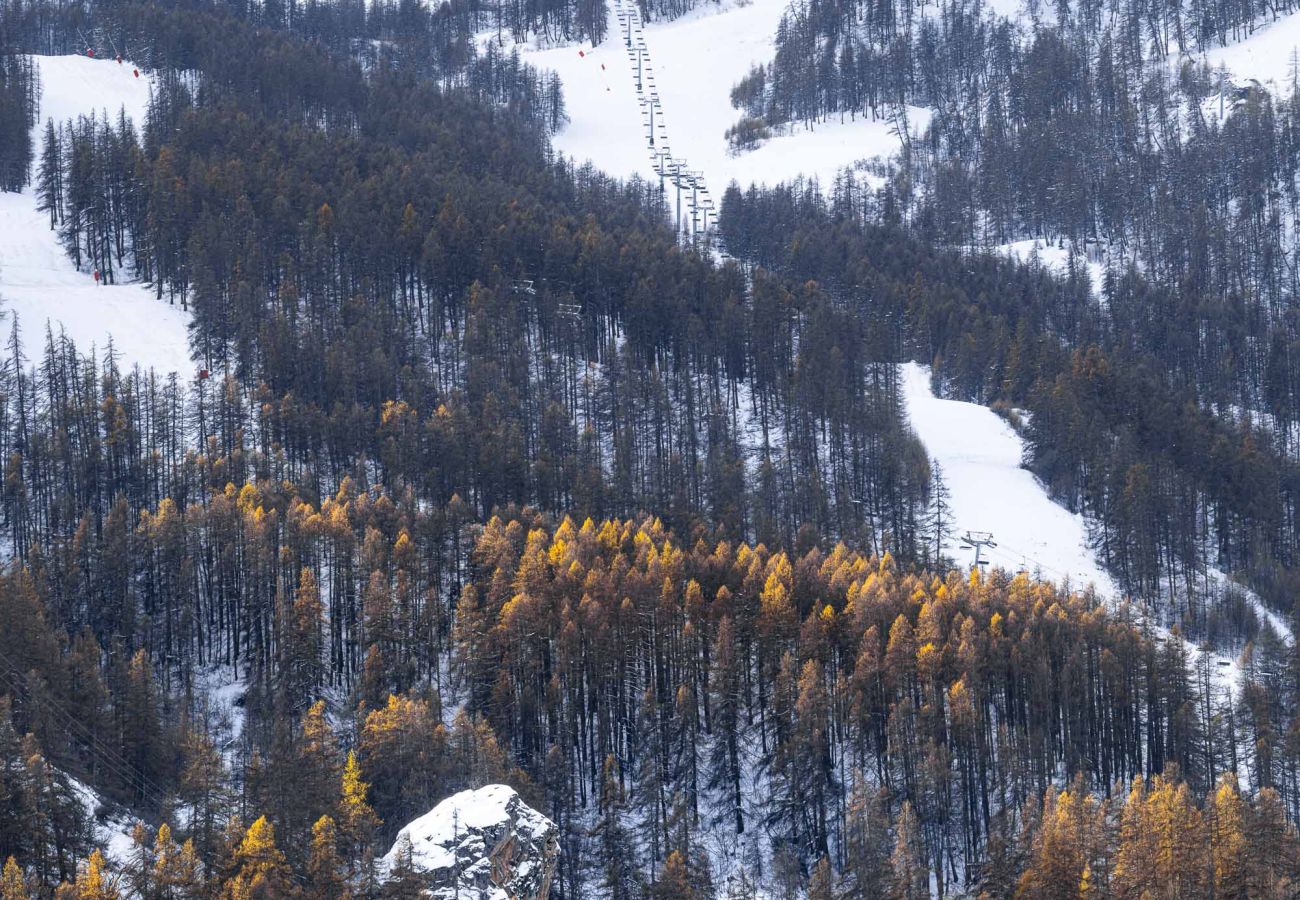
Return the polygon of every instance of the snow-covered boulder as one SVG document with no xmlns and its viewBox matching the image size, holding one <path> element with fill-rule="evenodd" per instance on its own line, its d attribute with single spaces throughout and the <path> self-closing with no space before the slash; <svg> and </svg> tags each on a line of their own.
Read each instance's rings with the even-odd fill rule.
<svg viewBox="0 0 1300 900">
<path fill-rule="evenodd" d="M 409 844 L 410 867 L 424 875 L 430 897 L 441 900 L 547 900 L 558 854 L 558 830 L 553 822 L 524 803 L 515 790 L 500 784 L 461 792 L 441 801 L 433 810 L 404 826 L 382 864 L 388 872 L 399 866 Z"/>
</svg>

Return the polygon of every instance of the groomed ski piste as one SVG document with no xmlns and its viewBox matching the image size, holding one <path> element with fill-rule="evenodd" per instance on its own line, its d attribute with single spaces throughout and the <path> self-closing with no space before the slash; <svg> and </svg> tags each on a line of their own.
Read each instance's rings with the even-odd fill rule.
<svg viewBox="0 0 1300 900">
<path fill-rule="evenodd" d="M 901 366 L 901 389 L 909 422 L 934 462 L 938 463 L 948 493 L 948 536 L 943 553 L 965 567 L 973 563 L 973 551 L 962 546 L 961 535 L 967 531 L 991 533 L 997 545 L 981 551 L 992 567 L 1012 573 L 1023 572 L 1080 591 L 1093 588 L 1099 601 L 1114 609 L 1126 600 L 1089 545 L 1087 520 L 1052 500 L 1042 483 L 1022 465 L 1025 454 L 1024 440 L 1007 421 L 986 406 L 935 396 L 929 367 L 911 361 Z M 1235 654 L 1210 652 L 1211 671 L 1220 691 L 1235 693 L 1240 687 L 1241 667 Z M 1289 625 L 1251 592 L 1243 591 L 1261 621 L 1288 643 L 1295 641 Z M 1170 631 L 1157 623 L 1146 623 L 1156 638 L 1169 639 Z M 1211 571 L 1208 579 L 1223 588 L 1228 580 L 1223 573 Z M 1204 651 L 1187 642 L 1188 657 L 1196 662 Z M 1130 611 L 1141 617 L 1140 606 Z"/>
<path fill-rule="evenodd" d="M 730 103 L 730 90 L 756 63 L 769 63 L 775 51 L 774 37 L 789 0 L 726 0 L 705 4 L 676 20 L 645 23 L 643 33 L 663 109 L 663 123 L 673 155 L 706 176 L 717 200 L 730 182 L 774 185 L 800 176 L 815 178 L 827 189 L 843 168 L 896 153 L 900 146 L 899 121 L 889 118 L 858 118 L 795 126 L 747 152 L 731 154 L 724 132 L 742 116 Z M 525 63 L 556 72 L 562 80 L 569 123 L 554 139 L 556 149 L 579 162 L 588 161 L 613 176 L 659 179 L 647 147 L 646 129 L 637 96 L 635 65 L 619 33 L 619 7 L 610 0 L 608 36 L 597 46 L 586 43 L 540 48 L 535 40 L 520 47 Z M 926 109 L 909 108 L 906 123 L 912 137 L 922 132 L 929 118 Z M 484 33 L 482 40 L 495 40 L 495 33 Z"/>
<path fill-rule="evenodd" d="M 753 152 L 730 154 L 722 131 L 740 115 L 730 104 L 730 88 L 754 63 L 771 59 L 774 34 L 787 0 L 723 1 L 673 21 L 643 27 L 674 152 L 707 175 L 717 194 L 731 180 L 772 184 L 802 175 L 828 184 L 842 167 L 897 153 L 901 141 L 896 123 L 882 119 L 824 123 L 776 136 Z M 1013 572 L 1023 570 L 1081 589 L 1093 583 L 1100 598 L 1117 601 L 1120 593 L 1088 545 L 1086 521 L 1052 501 L 1040 483 L 1021 464 L 1024 442 L 1008 424 L 986 407 L 935 397 L 926 368 L 911 362 L 902 371 L 907 414 L 931 457 L 940 464 L 949 496 L 953 544 L 947 551 L 957 562 L 970 562 L 955 538 L 967 529 L 992 532 L 999 546 L 988 551 L 991 564 Z M 19 194 L 0 194 L 0 309 L 20 319 L 27 362 L 40 358 L 47 328 L 68 334 L 82 351 L 106 352 L 110 340 L 121 364 L 188 373 L 188 316 L 138 283 L 97 287 L 90 273 L 73 267 L 30 188 Z M 637 98 L 635 65 L 618 33 L 618 20 L 611 6 L 610 35 L 600 46 L 524 47 L 526 61 L 561 74 L 570 123 L 554 140 L 558 150 L 618 176 L 658 177 L 646 146 L 646 128 Z M 60 123 L 83 115 L 125 112 L 138 123 L 142 121 L 151 90 L 148 76 L 134 77 L 132 65 L 81 56 L 37 57 L 42 88 L 37 144 L 47 119 Z M 1244 42 L 1207 54 L 1207 58 L 1262 81 L 1283 78 L 1289 61 L 1285 47 L 1300 41 L 1300 13 L 1258 30 Z M 1043 246 L 1007 248 L 1017 256 L 1039 255 L 1050 269 L 1062 266 L 1064 251 Z M 1261 617 L 1290 640 L 1286 623 L 1256 604 Z M 910 127 L 919 133 L 926 119 L 924 110 L 909 110 Z"/>
<path fill-rule="evenodd" d="M 897 155 L 903 138 L 895 122 L 880 118 L 795 127 L 747 153 L 730 153 L 723 131 L 741 115 L 730 103 L 730 89 L 757 63 L 771 61 L 776 29 L 789 0 L 725 1 L 700 8 L 674 21 L 644 24 L 642 62 L 650 61 L 661 106 L 655 126 L 656 140 L 671 140 L 672 152 L 706 175 L 717 197 L 729 182 L 774 184 L 800 177 L 815 178 L 826 188 L 846 166 L 863 172 L 865 162 Z M 1023 465 L 1025 446 L 1021 435 L 988 407 L 937 397 L 931 388 L 929 368 L 914 362 L 901 367 L 905 409 L 912 426 L 941 471 L 949 494 L 952 540 L 944 552 L 959 564 L 970 565 L 972 552 L 961 547 L 960 535 L 968 530 L 991 532 L 999 545 L 984 552 L 991 565 L 1013 573 L 1023 571 L 1081 591 L 1092 587 L 1100 601 L 1115 609 L 1125 601 L 1089 544 L 1087 520 L 1053 501 L 1042 484 Z M 647 120 L 642 111 L 647 71 L 642 69 L 638 91 L 637 52 L 627 46 L 625 3 L 609 0 L 610 31 L 605 41 L 553 47 L 521 46 L 525 61 L 561 75 L 570 123 L 553 139 L 560 152 L 618 176 L 659 177 L 647 148 Z M 1069 270 L 1070 250 L 1043 241 L 1024 240 L 996 249 L 1021 261 L 1035 260 L 1048 271 L 1062 276 Z M 1261 42 L 1287 41 L 1273 29 L 1259 29 L 1252 37 L 1217 54 L 1242 66 L 1255 59 Z M 1227 690 L 1241 679 L 1236 657 L 1212 653 L 1216 679 Z M 1248 592 L 1259 618 L 1286 640 L 1294 640 L 1286 623 Z M 1106 267 L 1098 260 L 1078 259 L 1091 278 L 1094 292 L 1100 293 Z M 914 139 L 925 130 L 928 110 L 907 109 L 908 134 Z M 995 13 L 1016 17 L 1022 4 L 1006 0 L 992 6 Z M 1226 575 L 1211 571 L 1209 580 L 1227 583 Z M 1152 625 L 1154 633 L 1168 634 L 1160 625 Z M 1201 651 L 1189 644 L 1194 659 Z"/>
<path fill-rule="evenodd" d="M 939 466 L 949 494 L 950 526 L 944 553 L 952 559 L 969 564 L 972 552 L 961 547 L 960 535 L 967 530 L 992 532 L 998 545 L 982 552 L 993 566 L 1013 572 L 1024 571 L 1081 590 L 1092 584 L 1103 598 L 1118 596 L 1118 587 L 1089 550 L 1086 521 L 1050 499 L 1036 477 L 1022 466 L 1024 442 L 1008 422 L 987 407 L 972 403 L 944 399 L 934 396 L 929 368 L 912 361 L 901 366 L 901 388 L 911 426 Z"/>
<path fill-rule="evenodd" d="M 0 192 L 0 314 L 0 341 L 7 345 L 14 316 L 18 319 L 27 365 L 39 364 L 46 344 L 47 327 L 57 339 L 61 332 L 74 341 L 80 353 L 94 353 L 102 360 L 110 345 L 121 369 L 154 368 L 161 374 L 178 372 L 187 377 L 192 367 L 188 351 L 188 315 L 178 307 L 157 299 L 148 286 L 123 280 L 113 285 L 97 286 L 89 266 L 78 271 L 50 227 L 48 215 L 40 210 L 33 185 L 18 194 Z M 136 78 L 132 63 L 80 56 L 36 56 L 41 92 L 38 122 L 33 135 L 38 160 L 47 118 L 57 125 L 91 114 L 114 119 L 122 108 L 138 127 L 143 123 L 152 83 L 145 73 Z"/>
</svg>

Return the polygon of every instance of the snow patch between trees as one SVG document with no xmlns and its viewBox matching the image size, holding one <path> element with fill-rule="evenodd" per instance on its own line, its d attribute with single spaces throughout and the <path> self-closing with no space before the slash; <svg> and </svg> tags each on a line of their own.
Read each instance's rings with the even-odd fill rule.
<svg viewBox="0 0 1300 900">
<path fill-rule="evenodd" d="M 14 315 L 19 319 L 22 351 L 29 365 L 39 362 L 45 350 L 47 328 L 57 339 L 62 333 L 75 342 L 80 353 L 94 350 L 101 359 L 111 345 L 119 364 L 187 374 L 191 368 L 188 345 L 188 313 L 157 299 L 148 287 L 134 282 L 97 287 L 91 269 L 78 270 L 66 254 L 46 214 L 40 211 L 33 187 L 18 194 L 0 192 L 0 308 L 5 314 L 3 339 L 7 340 Z M 35 57 L 41 88 L 41 101 L 34 136 L 38 158 L 46 121 L 52 118 L 57 127 L 67 120 L 94 114 L 114 118 L 122 108 L 138 127 L 143 123 L 152 85 L 147 76 L 135 77 L 133 64 L 77 56 Z"/>
</svg>

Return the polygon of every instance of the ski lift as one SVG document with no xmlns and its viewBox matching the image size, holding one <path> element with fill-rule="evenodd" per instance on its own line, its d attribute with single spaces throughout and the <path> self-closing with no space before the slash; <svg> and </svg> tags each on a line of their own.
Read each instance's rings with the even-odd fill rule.
<svg viewBox="0 0 1300 900">
<path fill-rule="evenodd" d="M 210 376 L 210 372 L 207 368 L 198 370 L 198 380 L 207 380 Z"/>
</svg>

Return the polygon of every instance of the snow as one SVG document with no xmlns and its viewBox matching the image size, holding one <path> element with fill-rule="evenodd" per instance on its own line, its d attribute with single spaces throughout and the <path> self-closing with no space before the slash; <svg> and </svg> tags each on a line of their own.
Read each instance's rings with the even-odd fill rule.
<svg viewBox="0 0 1300 900">
<path fill-rule="evenodd" d="M 29 362 L 38 361 L 43 353 L 47 328 L 72 339 L 81 352 L 105 353 L 111 341 L 120 366 L 154 367 L 162 372 L 188 372 L 191 368 L 188 347 L 188 313 L 157 299 L 145 285 L 128 283 L 97 287 L 90 270 L 78 271 L 50 229 L 47 215 L 38 210 L 34 191 L 31 187 L 18 194 L 0 193 L 0 308 L 7 315 L 3 327 L 6 340 L 13 315 L 19 319 L 23 351 Z M 33 57 L 39 69 L 42 94 L 36 135 L 38 147 L 47 118 L 59 123 L 71 118 L 106 113 L 113 118 L 121 108 L 138 124 L 142 123 L 151 87 L 148 77 L 134 78 L 132 64 L 74 56 L 46 57 Z"/>
<path fill-rule="evenodd" d="M 393 846 L 380 862 L 381 872 L 391 872 L 409 849 L 411 868 L 426 874 L 428 895 L 443 900 L 505 900 L 512 896 L 544 895 L 558 850 L 556 825 L 524 803 L 515 790 L 500 783 L 461 792 L 441 801 L 433 810 L 408 824 L 399 832 Z"/>
<path fill-rule="evenodd" d="M 236 666 L 217 664 L 205 667 L 196 672 L 194 686 L 196 695 L 201 698 L 201 710 L 210 720 L 209 727 L 214 727 L 223 738 L 220 747 L 224 761 L 231 766 L 235 765 L 238 749 L 243 739 L 246 718 L 245 699 L 249 683 Z"/>
<path fill-rule="evenodd" d="M 697 10 L 673 21 L 647 23 L 644 33 L 664 114 L 654 130 L 665 134 L 673 157 L 704 173 L 717 199 L 728 182 L 773 184 L 802 175 L 829 185 L 839 171 L 862 160 L 894 154 L 901 145 L 894 123 L 884 119 L 821 123 L 775 136 L 756 149 L 733 156 L 723 133 L 743 115 L 730 102 L 730 90 L 757 63 L 769 63 L 775 54 L 774 36 L 788 0 L 754 0 L 750 3 L 705 3 Z M 610 6 L 610 34 L 598 47 L 586 44 L 554 48 L 521 47 L 526 63 L 556 72 L 561 77 L 570 123 L 553 139 L 556 149 L 580 161 L 589 161 L 609 174 L 657 179 L 645 135 L 646 129 L 637 99 L 635 66 L 625 49 L 614 6 Z M 926 109 L 909 109 L 910 132 L 920 134 L 929 120 Z"/>
<path fill-rule="evenodd" d="M 992 565 L 1014 572 L 1022 568 L 1080 590 L 1092 583 L 1101 598 L 1114 602 L 1121 593 L 1089 547 L 1085 519 L 1054 502 L 1034 475 L 1022 467 L 1024 444 L 1012 427 L 989 408 L 973 403 L 936 398 L 931 388 L 929 368 L 911 361 L 901 366 L 901 382 L 907 416 L 931 458 L 939 464 L 949 495 L 950 537 L 943 552 L 961 561 L 974 561 L 970 551 L 960 548 L 960 535 L 968 530 L 991 532 L 998 546 L 984 550 Z"/>
<path fill-rule="evenodd" d="M 1068 277 L 1072 257 L 1076 266 L 1086 270 L 1094 296 L 1101 298 L 1106 270 L 1106 263 L 1087 255 L 1076 252 L 1069 247 L 1062 247 L 1058 243 L 1041 239 L 1029 239 L 993 246 L 993 252 L 1024 263 L 1038 262 L 1045 270 L 1063 278 Z"/>
<path fill-rule="evenodd" d="M 508 821 L 511 817 L 507 807 L 518 795 L 513 789 L 505 785 L 496 784 L 473 790 L 462 791 L 443 800 L 429 812 L 406 825 L 399 833 L 392 849 L 383 859 L 384 871 L 388 870 L 394 863 L 404 839 L 410 839 L 415 867 L 424 871 L 452 867 L 456 861 L 455 850 L 465 832 L 472 829 L 484 830 Z"/>
<path fill-rule="evenodd" d="M 87 821 L 92 824 L 94 845 L 101 850 L 110 866 L 119 869 L 127 864 L 136 846 L 131 835 L 137 820 L 118 812 L 109 812 L 101 818 L 99 813 L 108 807 L 98 793 L 87 784 L 71 776 L 67 776 L 71 787 L 82 807 Z"/>
<path fill-rule="evenodd" d="M 949 492 L 949 537 L 943 552 L 964 564 L 973 562 L 972 550 L 960 547 L 960 535 L 968 530 L 991 532 L 998 546 L 983 550 L 991 565 L 1012 572 L 1023 570 L 1079 591 L 1092 584 L 1100 601 L 1117 611 L 1126 600 L 1089 545 L 1086 519 L 1053 502 L 1043 485 L 1021 465 L 1025 450 L 1022 439 L 1007 422 L 988 408 L 977 404 L 938 398 L 932 393 L 930 368 L 911 361 L 901 366 L 901 383 L 907 417 L 931 458 L 940 465 L 944 483 Z M 1205 653 L 1216 690 L 1234 697 L 1239 693 L 1243 675 L 1238 660 L 1217 649 L 1207 651 L 1183 640 L 1193 666 Z M 1246 600 L 1282 640 L 1294 645 L 1294 634 L 1285 619 L 1266 607 L 1256 593 L 1238 585 Z M 1172 631 L 1140 608 L 1124 607 L 1123 615 L 1146 627 L 1157 640 L 1171 639 Z M 1212 569 L 1206 573 L 1211 588 L 1219 593 L 1229 588 L 1227 575 Z"/>
<path fill-rule="evenodd" d="M 108 59 L 94 59 L 80 55 L 33 56 L 39 70 L 41 89 L 39 119 L 42 128 L 46 120 L 52 118 L 57 124 L 84 115 L 107 113 L 114 118 L 122 108 L 138 125 L 143 122 L 153 83 L 151 77 L 144 73 L 137 79 L 132 73 L 136 66 L 130 62 L 120 64 Z"/>
<path fill-rule="evenodd" d="M 1300 49 L 1300 12 L 1294 12 L 1273 22 L 1261 24 L 1249 37 L 1227 46 L 1210 49 L 1200 56 L 1213 68 L 1217 69 L 1221 66 L 1239 79 L 1254 79 L 1272 88 L 1275 93 L 1289 93 L 1297 53 Z"/>
</svg>

